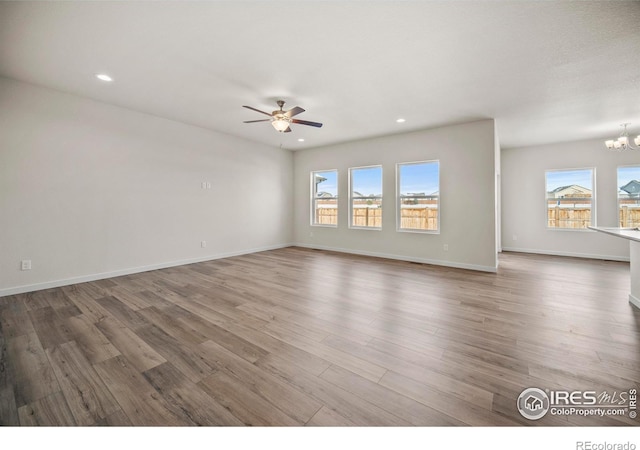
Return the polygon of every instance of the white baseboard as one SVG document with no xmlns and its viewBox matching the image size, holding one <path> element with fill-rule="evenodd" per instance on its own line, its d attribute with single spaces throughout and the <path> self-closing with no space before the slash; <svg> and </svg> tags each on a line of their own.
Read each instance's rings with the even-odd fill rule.
<svg viewBox="0 0 640 450">
<path fill-rule="evenodd" d="M 637 308 L 640 309 L 640 299 L 639 299 L 631 294 L 629 294 L 629 303 L 630 303 Z"/>
<path fill-rule="evenodd" d="M 592 254 L 568 252 L 544 250 L 526 248 L 504 247 L 501 249 L 505 252 L 510 252 L 527 253 L 547 255 L 573 257 L 590 259 L 594 259 L 618 261 L 628 262 L 630 261 L 629 257 L 623 257 L 615 255 L 608 255 Z"/>
<path fill-rule="evenodd" d="M 80 283 L 121 276 L 184 265 L 220 259 L 271 250 L 289 247 L 294 244 L 288 243 L 277 245 L 248 249 L 235 252 L 224 253 L 176 261 L 165 262 L 161 263 L 106 272 L 86 275 L 64 279 L 14 287 L 0 289 L 0 297 L 30 292 Z"/>
<path fill-rule="evenodd" d="M 307 244 L 301 243 L 297 243 L 293 246 L 314 249 L 331 251 L 343 253 L 374 257 L 390 259 L 411 262 L 435 265 L 456 268 L 495 273 L 497 272 L 497 267 L 470 264 L 439 260 L 435 260 L 423 258 L 409 257 L 409 256 L 363 251 L 341 248 Z"/>
</svg>

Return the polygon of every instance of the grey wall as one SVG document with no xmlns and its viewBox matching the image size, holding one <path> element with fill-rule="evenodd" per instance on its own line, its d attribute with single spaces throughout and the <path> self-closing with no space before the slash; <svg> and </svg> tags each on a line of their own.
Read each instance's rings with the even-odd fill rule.
<svg viewBox="0 0 640 450">
<path fill-rule="evenodd" d="M 502 168 L 501 176 L 502 182 L 502 246 L 504 250 L 622 260 L 629 260 L 629 245 L 628 241 L 591 231 L 555 230 L 546 228 L 545 185 L 545 171 L 552 169 L 596 168 L 596 222 L 598 226 L 617 227 L 617 166 L 640 164 L 640 153 L 632 151 L 621 153 L 607 151 L 602 140 L 582 141 L 503 150 L 501 158 Z"/>
<path fill-rule="evenodd" d="M 0 78 L 0 296 L 76 281 L 289 245 L 292 235 L 293 158 L 291 153 L 199 128 L 43 88 Z M 23 258 L 32 260 L 32 271 L 20 271 L 20 262 Z M 201 189 L 201 182 L 209 182 L 212 189 Z M 201 241 L 207 241 L 207 248 L 201 248 Z"/>
<path fill-rule="evenodd" d="M 301 246 L 342 251 L 489 271 L 495 271 L 497 266 L 496 239 L 496 153 L 494 120 L 485 120 L 470 123 L 448 126 L 435 129 L 359 141 L 297 152 L 294 156 L 294 222 L 295 242 Z M 396 194 L 395 163 L 436 159 L 440 161 L 440 193 L 441 233 L 435 234 L 396 232 L 395 198 Z M 379 164 L 383 165 L 383 225 L 380 231 L 348 228 L 348 168 Z M 337 228 L 310 226 L 310 172 L 324 169 L 339 169 L 339 215 Z M 444 251 L 444 244 L 448 244 L 449 251 Z"/>
</svg>

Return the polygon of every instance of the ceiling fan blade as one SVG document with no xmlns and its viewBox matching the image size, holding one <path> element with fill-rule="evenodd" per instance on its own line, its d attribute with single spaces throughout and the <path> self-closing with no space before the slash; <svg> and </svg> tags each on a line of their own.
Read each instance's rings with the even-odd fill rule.
<svg viewBox="0 0 640 450">
<path fill-rule="evenodd" d="M 250 106 L 243 105 L 243 107 L 247 108 L 260 113 L 267 115 L 271 117 L 272 116 L 271 114 L 257 109 Z"/>
<path fill-rule="evenodd" d="M 290 118 L 301 113 L 306 111 L 298 106 L 295 107 L 285 113 L 285 117 L 286 116 Z"/>
<path fill-rule="evenodd" d="M 264 122 L 271 121 L 271 119 L 262 119 L 258 120 L 245 121 L 242 123 L 249 123 Z"/>
<path fill-rule="evenodd" d="M 295 119 L 291 119 L 291 122 L 294 123 L 299 124 L 312 126 L 320 128 L 323 124 L 321 123 L 308 121 Z"/>
<path fill-rule="evenodd" d="M 283 132 L 287 133 L 292 131 L 290 127 L 288 127 L 288 128 L 283 131 Z"/>
</svg>

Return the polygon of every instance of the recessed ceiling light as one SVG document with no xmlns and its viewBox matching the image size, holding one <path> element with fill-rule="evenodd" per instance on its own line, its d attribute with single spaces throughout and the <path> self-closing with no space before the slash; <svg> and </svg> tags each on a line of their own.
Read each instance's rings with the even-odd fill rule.
<svg viewBox="0 0 640 450">
<path fill-rule="evenodd" d="M 113 78 L 106 74 L 97 74 L 94 76 L 100 80 L 105 82 L 109 82 L 113 81 Z"/>
<path fill-rule="evenodd" d="M 395 121 L 398 123 L 404 123 L 405 121 L 405 119 L 403 118 L 399 118 Z"/>
<path fill-rule="evenodd" d="M 306 140 L 302 138 L 300 138 L 299 137 L 298 142 L 303 142 Z"/>
</svg>

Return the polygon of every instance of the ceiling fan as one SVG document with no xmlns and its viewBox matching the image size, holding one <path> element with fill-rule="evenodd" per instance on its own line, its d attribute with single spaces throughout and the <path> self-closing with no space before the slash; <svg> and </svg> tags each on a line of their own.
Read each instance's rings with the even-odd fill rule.
<svg viewBox="0 0 640 450">
<path fill-rule="evenodd" d="M 295 119 L 293 117 L 305 111 L 305 110 L 297 106 L 288 111 L 284 111 L 283 107 L 285 103 L 283 100 L 278 100 L 277 105 L 281 108 L 270 113 L 265 112 L 252 107 L 243 105 L 243 107 L 271 117 L 267 119 L 244 121 L 244 123 L 250 123 L 270 121 L 275 129 L 280 132 L 291 132 L 290 124 L 298 124 L 311 126 L 321 128 L 323 123 L 321 123 Z"/>
</svg>

